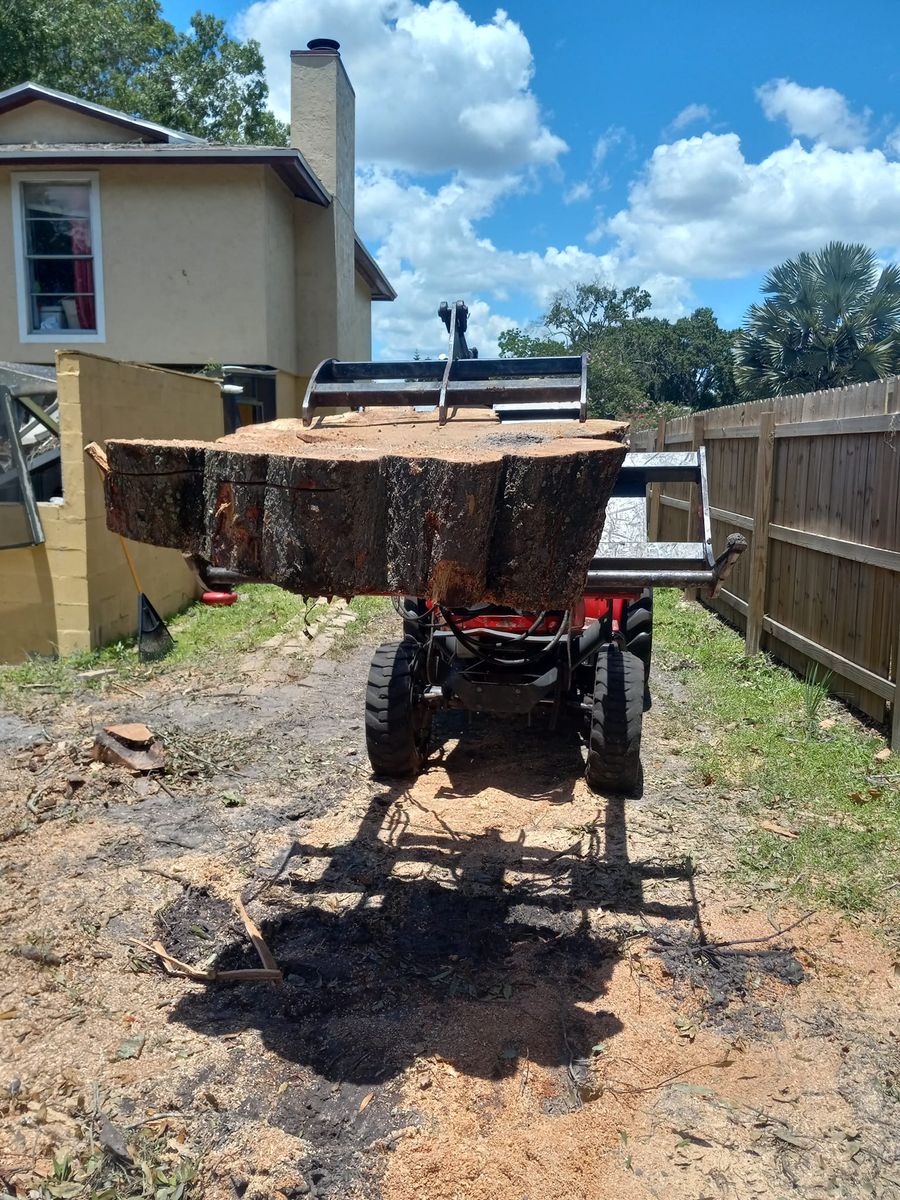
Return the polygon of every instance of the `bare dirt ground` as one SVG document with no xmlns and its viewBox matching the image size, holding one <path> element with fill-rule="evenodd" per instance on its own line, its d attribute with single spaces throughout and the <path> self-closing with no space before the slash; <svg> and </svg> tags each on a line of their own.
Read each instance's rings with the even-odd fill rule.
<svg viewBox="0 0 900 1200">
<path fill-rule="evenodd" d="M 626 803 L 588 791 L 577 741 L 514 721 L 440 719 L 431 768 L 408 788 L 372 780 L 363 748 L 362 698 L 371 646 L 396 625 L 393 616 L 343 659 L 328 656 L 329 623 L 348 619 L 338 608 L 313 643 L 285 640 L 232 663 L 227 678 L 194 670 L 152 687 L 48 708 L 42 723 L 0 714 L 0 861 L 4 928 L 0 998 L 0 1189 L 15 1195 L 141 1195 L 136 1191 L 32 1190 L 65 1152 L 82 1164 L 92 1146 L 123 1162 L 153 1152 L 161 1163 L 200 1164 L 187 1196 L 487 1200 L 771 1198 L 900 1197 L 900 1070 L 897 972 L 884 945 L 830 913 L 805 914 L 783 907 L 777 890 L 749 893 L 727 880 L 741 826 L 739 797 L 692 791 L 682 748 L 712 731 L 696 728 L 673 676 L 656 667 L 654 708 L 646 718 L 644 795 Z M 234 904 L 242 896 L 285 975 L 284 984 L 203 984 L 172 977 L 130 940 L 159 941 L 178 959 L 223 969 L 259 965 Z M 145 720 L 164 740 L 170 770 L 161 782 L 89 763 L 93 732 L 111 720 Z"/>
</svg>

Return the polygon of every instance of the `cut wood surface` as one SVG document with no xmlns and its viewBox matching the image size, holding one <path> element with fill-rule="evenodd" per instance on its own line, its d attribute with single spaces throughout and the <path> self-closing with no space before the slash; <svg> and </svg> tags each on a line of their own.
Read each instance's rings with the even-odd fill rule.
<svg viewBox="0 0 900 1200">
<path fill-rule="evenodd" d="M 486 601 L 531 609 L 567 607 L 583 589 L 587 568 L 599 542 L 607 503 L 625 453 L 623 424 L 605 421 L 502 424 L 493 412 L 465 413 L 439 428 L 435 414 L 396 410 L 324 417 L 311 429 L 292 419 L 251 426 L 213 442 L 110 441 L 107 446 L 110 470 L 105 483 L 108 527 L 132 539 L 176 548 L 253 579 L 269 581 L 304 595 L 404 594 L 424 596 L 457 607 Z"/>
</svg>

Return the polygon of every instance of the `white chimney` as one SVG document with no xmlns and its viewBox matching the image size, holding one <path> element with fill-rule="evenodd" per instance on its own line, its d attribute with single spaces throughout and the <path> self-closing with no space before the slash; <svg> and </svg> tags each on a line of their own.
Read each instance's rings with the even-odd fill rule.
<svg viewBox="0 0 900 1200">
<path fill-rule="evenodd" d="M 320 37 L 309 41 L 306 51 L 291 51 L 291 144 L 303 154 L 312 169 L 346 212 L 352 223 L 354 216 L 355 144 L 355 95 L 341 59 L 339 42 Z"/>
</svg>

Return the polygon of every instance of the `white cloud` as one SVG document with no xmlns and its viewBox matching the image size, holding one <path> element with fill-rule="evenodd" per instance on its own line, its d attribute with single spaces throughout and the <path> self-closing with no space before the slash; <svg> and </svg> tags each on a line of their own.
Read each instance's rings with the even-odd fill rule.
<svg viewBox="0 0 900 1200">
<path fill-rule="evenodd" d="M 819 142 L 809 150 L 796 141 L 755 164 L 744 157 L 737 134 L 708 134 L 656 147 L 640 179 L 631 188 L 628 206 L 611 218 L 605 229 L 617 239 L 610 252 L 634 271 L 656 269 L 680 279 L 733 277 L 767 268 L 803 249 L 816 249 L 829 239 L 859 240 L 878 248 L 896 246 L 900 240 L 900 163 L 889 161 L 880 150 L 838 151 Z"/>
<path fill-rule="evenodd" d="M 610 126 L 597 140 L 593 150 L 592 161 L 595 168 L 600 166 L 607 157 L 611 150 L 624 142 L 629 143 L 631 139 L 626 130 L 619 126 Z"/>
<path fill-rule="evenodd" d="M 484 355 L 495 354 L 498 333 L 520 321 L 502 312 L 525 301 L 534 313 L 543 313 L 555 292 L 577 280 L 609 276 L 617 265 L 613 258 L 572 245 L 517 252 L 500 247 L 479 232 L 478 225 L 519 185 L 515 179 L 467 179 L 457 176 L 434 192 L 380 168 L 371 168 L 359 177 L 357 195 L 357 217 L 363 236 L 379 241 L 378 259 L 399 294 L 392 304 L 374 306 L 377 336 L 385 357 L 407 357 L 416 349 L 429 356 L 443 351 L 443 331 L 436 314 L 440 300 L 466 299 L 469 303 L 471 339 Z M 681 312 L 684 283 L 658 280 L 659 298 Z"/>
<path fill-rule="evenodd" d="M 341 41 L 341 52 L 357 96 L 357 145 L 360 161 L 424 172 L 461 170 L 480 175 L 501 175 L 513 169 L 553 164 L 567 148 L 565 142 L 545 125 L 531 82 L 534 68 L 530 45 L 520 26 L 501 9 L 486 23 L 478 23 L 454 0 L 431 0 L 427 5 L 411 0 L 258 0 L 241 13 L 236 23 L 240 35 L 259 40 L 266 60 L 273 107 L 285 119 L 289 112 L 289 48 L 303 47 L 311 36 L 329 36 Z"/>
<path fill-rule="evenodd" d="M 765 114 L 771 120 L 784 119 L 792 135 L 806 137 L 833 147 L 851 149 L 865 144 L 868 135 L 869 109 L 864 110 L 861 114 L 852 112 L 847 100 L 840 92 L 828 87 L 806 87 L 782 78 L 766 82 L 756 93 Z"/>
<path fill-rule="evenodd" d="M 587 200 L 592 196 L 592 187 L 587 181 L 581 181 L 574 184 L 564 192 L 562 198 L 564 204 L 569 205 Z"/>
<path fill-rule="evenodd" d="M 594 229 L 579 244 L 546 245 L 515 251 L 506 247 L 497 217 L 511 196 L 540 186 L 540 171 L 554 166 L 566 145 L 549 127 L 532 88 L 533 59 L 522 29 L 500 9 L 489 22 L 478 23 L 454 0 L 257 0 L 239 19 L 239 32 L 262 42 L 276 106 L 286 114 L 289 88 L 288 50 L 314 36 L 336 36 L 357 94 L 358 150 L 357 222 L 399 295 L 396 302 L 373 306 L 376 344 L 384 356 L 436 355 L 444 349 L 444 333 L 435 311 L 440 300 L 468 300 L 472 340 L 484 354 L 494 353 L 501 330 L 544 312 L 554 292 L 579 280 L 601 277 L 618 286 L 647 286 L 661 315 L 678 316 L 692 305 L 692 280 L 736 277 L 767 269 L 803 249 L 815 249 L 831 238 L 863 241 L 883 251 L 900 245 L 900 162 L 862 147 L 870 114 L 854 114 L 843 95 L 829 88 L 805 88 L 786 80 L 771 81 L 757 93 L 768 118 L 785 120 L 792 134 L 813 140 L 811 146 L 795 140 L 759 161 L 746 158 L 737 133 L 707 133 L 658 145 L 630 186 L 627 203 L 611 216 L 597 209 Z M 552 204 L 584 202 L 601 190 L 611 157 L 634 156 L 635 144 L 625 129 L 611 125 L 596 142 L 585 179 L 545 194 L 547 226 L 552 227 Z M 692 103 L 674 118 L 680 128 L 710 118 L 705 106 Z M 884 144 L 900 160 L 900 128 Z"/>
<path fill-rule="evenodd" d="M 711 111 L 706 104 L 690 103 L 675 116 L 668 128 L 671 132 L 679 132 L 692 124 L 699 122 L 710 122 L 712 115 Z"/>
<path fill-rule="evenodd" d="M 884 145 L 885 152 L 895 158 L 900 158 L 900 126 L 898 126 L 886 137 Z"/>
</svg>

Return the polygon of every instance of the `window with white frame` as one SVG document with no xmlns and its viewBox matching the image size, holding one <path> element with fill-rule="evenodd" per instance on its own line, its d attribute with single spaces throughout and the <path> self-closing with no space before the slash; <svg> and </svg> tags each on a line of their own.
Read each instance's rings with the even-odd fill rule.
<svg viewBox="0 0 900 1200">
<path fill-rule="evenodd" d="M 96 175 L 46 176 L 18 175 L 13 195 L 19 292 L 20 330 L 23 340 L 101 340 L 103 336 L 103 314 L 98 193 Z"/>
</svg>

